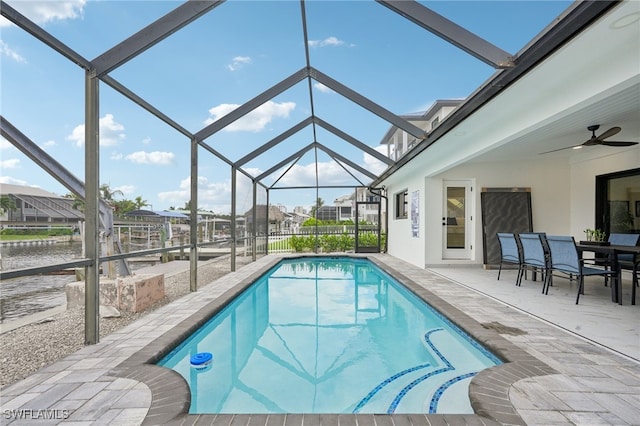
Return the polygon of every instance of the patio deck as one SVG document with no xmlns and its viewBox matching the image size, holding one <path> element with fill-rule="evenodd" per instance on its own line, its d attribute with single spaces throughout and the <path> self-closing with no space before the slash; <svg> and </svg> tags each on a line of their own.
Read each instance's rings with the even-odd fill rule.
<svg viewBox="0 0 640 426">
<path fill-rule="evenodd" d="M 255 276 L 280 257 L 267 256 L 146 316 L 127 327 L 104 338 L 99 344 L 87 347 L 17 383 L 2 389 L 3 424 L 213 424 L 217 425 L 348 424 L 422 425 L 433 424 L 523 424 L 538 425 L 561 424 L 638 424 L 640 413 L 640 305 L 629 306 L 630 281 L 625 279 L 623 293 L 625 305 L 621 306 L 610 302 L 608 290 L 599 283 L 589 283 L 579 305 L 574 305 L 575 285 L 566 280 L 557 280 L 547 296 L 540 294 L 541 284 L 526 280 L 520 288 L 514 286 L 515 271 L 504 271 L 500 281 L 496 281 L 497 271 L 487 271 L 477 267 L 441 267 L 425 270 L 388 255 L 367 255 L 401 274 L 437 298 L 436 308 L 452 305 L 477 322 L 486 326 L 488 343 L 500 344 L 513 354 L 520 352 L 525 362 L 514 362 L 497 374 L 478 375 L 472 383 L 476 399 L 486 405 L 494 404 L 493 412 L 485 413 L 491 418 L 471 415 L 246 415 L 190 416 L 178 413 L 186 408 L 183 397 L 187 390 L 174 373 L 151 365 L 140 369 L 138 362 L 155 350 L 154 344 L 177 332 L 204 307 L 217 304 L 231 293 L 234 286 Z M 17 415 L 29 416 L 33 419 L 16 420 Z M 507 412 L 515 408 L 515 417 Z M 57 417 L 46 421 L 43 416 Z"/>
</svg>

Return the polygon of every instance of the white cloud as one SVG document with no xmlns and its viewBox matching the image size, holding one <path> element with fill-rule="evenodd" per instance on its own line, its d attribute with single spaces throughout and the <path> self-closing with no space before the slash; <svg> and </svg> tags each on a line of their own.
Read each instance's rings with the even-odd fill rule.
<svg viewBox="0 0 640 426">
<path fill-rule="evenodd" d="M 81 18 L 83 14 L 83 9 L 87 0 L 42 1 L 33 0 L 35 1 L 17 1 L 11 2 L 11 6 L 31 20 L 38 24 L 42 24 L 57 20 L 61 20 Z M 0 27 L 12 25 L 9 21 L 4 18 L 0 18 Z"/>
<path fill-rule="evenodd" d="M 142 140 L 142 143 L 146 145 L 151 143 L 151 138 L 149 137 L 147 137 Z"/>
<path fill-rule="evenodd" d="M 5 56 L 19 63 L 27 63 L 27 60 L 17 52 L 12 49 L 2 40 L 0 40 L 0 56 Z"/>
<path fill-rule="evenodd" d="M 365 165 L 363 167 L 369 171 L 374 174 L 379 175 L 387 168 L 387 165 L 369 154 L 365 152 L 363 160 Z M 379 146 L 374 149 L 382 154 L 386 156 L 387 152 L 387 148 L 385 144 L 384 146 Z"/>
<path fill-rule="evenodd" d="M 327 162 L 318 162 L 318 173 L 320 185 L 357 185 L 359 184 L 341 165 L 334 161 Z M 316 183 L 316 166 L 313 162 L 306 165 L 295 164 L 279 181 L 277 186 L 314 186 Z M 363 153 L 363 163 L 359 165 L 377 176 L 387 168 L 386 164 L 378 160 L 374 157 L 366 153 Z M 347 165 L 344 165 L 350 172 L 364 183 L 370 182 L 370 178 L 353 169 Z M 279 177 L 286 169 L 286 167 L 273 173 L 271 177 Z M 376 151 L 386 154 L 386 146 L 375 147 Z"/>
<path fill-rule="evenodd" d="M 122 185 L 111 189 L 114 191 L 121 191 L 124 195 L 128 195 L 133 194 L 136 188 L 135 186 L 131 185 Z"/>
<path fill-rule="evenodd" d="M 248 167 L 250 168 L 243 168 L 243 170 L 247 172 L 249 174 L 254 177 L 258 176 L 264 171 L 259 168 L 254 168 Z"/>
<path fill-rule="evenodd" d="M 105 116 L 99 119 L 99 124 L 100 146 L 113 146 L 124 140 L 126 136 L 123 125 L 115 121 L 113 114 L 106 114 Z M 80 147 L 84 145 L 85 141 L 85 125 L 82 124 L 75 127 L 70 135 L 67 136 L 67 140 L 75 141 L 76 146 Z"/>
<path fill-rule="evenodd" d="M 231 183 L 229 179 L 221 182 L 211 182 L 207 177 L 198 176 L 198 205 L 199 209 L 212 210 L 217 213 L 226 214 L 230 213 L 231 209 Z M 172 205 L 178 208 L 183 207 L 186 202 L 190 200 L 190 176 L 181 181 L 177 190 L 158 193 L 158 199 L 165 204 Z M 251 181 L 246 178 L 239 178 L 236 183 L 236 188 L 238 196 L 238 214 L 243 214 L 252 207 L 246 203 L 251 203 L 252 199 L 251 195 L 253 190 Z M 260 173 L 259 169 L 250 168 L 246 170 L 250 173 Z"/>
<path fill-rule="evenodd" d="M 291 111 L 295 110 L 296 104 L 293 102 L 288 102 L 276 103 L 272 101 L 268 101 L 236 121 L 225 127 L 224 131 L 243 131 L 258 132 L 264 130 L 267 125 L 275 118 L 287 118 Z M 212 117 L 205 120 L 204 124 L 209 125 L 229 113 L 241 106 L 237 104 L 222 104 L 208 110 Z"/>
<path fill-rule="evenodd" d="M 221 182 L 209 182 L 206 177 L 198 176 L 198 207 L 212 210 L 218 213 L 227 213 L 230 211 L 231 189 L 231 185 L 229 181 Z M 178 207 L 182 207 L 186 202 L 190 200 L 190 176 L 180 181 L 179 189 L 172 191 L 162 192 L 158 194 L 159 201 Z"/>
<path fill-rule="evenodd" d="M 342 46 L 346 44 L 345 42 L 341 40 L 334 36 L 330 36 L 322 40 L 309 40 L 308 44 L 311 48 L 331 46 L 335 47 L 338 46 Z"/>
<path fill-rule="evenodd" d="M 8 149 L 13 148 L 13 144 L 11 143 L 3 137 L 0 137 L 0 149 L 5 150 L 3 149 Z"/>
<path fill-rule="evenodd" d="M 124 158 L 124 156 L 122 153 L 115 151 L 110 155 L 110 159 L 113 160 L 120 160 Z"/>
<path fill-rule="evenodd" d="M 319 82 L 315 82 L 313 86 L 314 88 L 323 93 L 335 93 L 332 89 Z"/>
<path fill-rule="evenodd" d="M 168 165 L 172 163 L 175 157 L 175 154 L 171 152 L 164 152 L 156 151 L 152 152 L 138 151 L 133 153 L 126 156 L 125 158 L 130 161 L 134 163 L 141 164 L 149 164 Z"/>
<path fill-rule="evenodd" d="M 245 65 L 249 64 L 253 61 L 250 57 L 246 56 L 237 56 L 233 58 L 231 63 L 227 66 L 229 70 L 234 71 L 238 70 L 239 69 Z"/>
<path fill-rule="evenodd" d="M 46 148 L 47 147 L 55 146 L 58 144 L 53 140 L 48 140 L 50 141 L 46 141 L 42 146 Z"/>
<path fill-rule="evenodd" d="M 329 162 L 318 162 L 317 166 L 320 185 L 354 185 L 358 184 L 338 163 L 333 161 Z M 311 163 L 307 165 L 302 165 L 296 164 L 280 179 L 277 186 L 314 186 L 316 183 L 316 163 Z M 287 169 L 285 169 L 275 172 L 273 176 L 278 176 Z M 355 176 L 359 176 L 361 174 L 352 170 Z"/>
<path fill-rule="evenodd" d="M 27 186 L 27 182 L 23 180 L 12 178 L 14 177 L 6 176 L 0 176 L 0 183 L 5 184 L 19 185 L 23 186 Z"/>
<path fill-rule="evenodd" d="M 18 168 L 20 164 L 20 160 L 15 158 L 13 159 L 9 159 L 0 161 L 0 169 L 13 169 Z"/>
</svg>

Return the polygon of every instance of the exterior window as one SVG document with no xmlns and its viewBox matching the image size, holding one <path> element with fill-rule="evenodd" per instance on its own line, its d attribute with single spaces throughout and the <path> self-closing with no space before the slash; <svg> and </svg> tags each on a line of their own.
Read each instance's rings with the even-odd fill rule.
<svg viewBox="0 0 640 426">
<path fill-rule="evenodd" d="M 395 219 L 406 219 L 408 216 L 408 190 L 404 190 L 395 194 Z"/>
<path fill-rule="evenodd" d="M 602 230 L 608 235 L 612 233 L 636 233 L 640 232 L 640 186 L 640 169 L 633 169 L 604 175 L 596 176 L 596 228 Z"/>
<path fill-rule="evenodd" d="M 439 123 L 439 117 L 435 117 L 432 122 L 431 125 L 431 129 L 434 129 Z"/>
</svg>

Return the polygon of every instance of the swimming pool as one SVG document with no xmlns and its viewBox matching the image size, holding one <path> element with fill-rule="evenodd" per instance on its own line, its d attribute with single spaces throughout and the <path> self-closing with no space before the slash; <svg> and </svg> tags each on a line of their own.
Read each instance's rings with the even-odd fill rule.
<svg viewBox="0 0 640 426">
<path fill-rule="evenodd" d="M 472 413 L 467 393 L 469 381 L 478 371 L 499 364 L 499 360 L 408 291 L 367 259 L 340 258 L 305 258 L 284 260 L 257 281 L 203 327 L 158 363 L 181 373 L 191 388 L 191 413 Z M 212 353 L 213 361 L 206 369 L 191 367 L 191 357 L 204 353 Z"/>
</svg>

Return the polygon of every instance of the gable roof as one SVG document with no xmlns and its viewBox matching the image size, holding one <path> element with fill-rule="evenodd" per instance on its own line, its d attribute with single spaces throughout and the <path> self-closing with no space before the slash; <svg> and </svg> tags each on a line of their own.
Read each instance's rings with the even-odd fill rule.
<svg viewBox="0 0 640 426">
<path fill-rule="evenodd" d="M 53 198 L 65 198 L 61 196 L 42 189 L 42 188 L 28 186 L 9 184 L 2 183 L 0 186 L 0 194 L 5 195 L 13 194 L 16 195 L 23 195 L 44 197 Z"/>
</svg>

